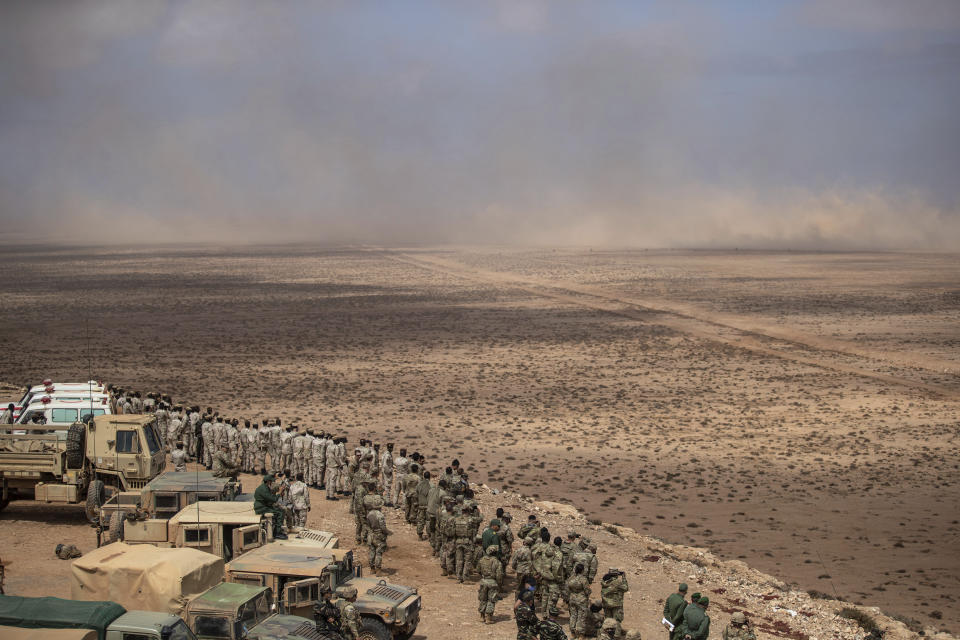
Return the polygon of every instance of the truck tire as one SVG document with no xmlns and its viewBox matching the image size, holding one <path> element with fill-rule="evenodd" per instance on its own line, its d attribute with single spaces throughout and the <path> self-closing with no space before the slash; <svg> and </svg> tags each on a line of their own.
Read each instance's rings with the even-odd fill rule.
<svg viewBox="0 0 960 640">
<path fill-rule="evenodd" d="M 124 533 L 123 524 L 126 518 L 125 511 L 119 510 L 112 514 L 110 518 L 107 538 L 107 542 L 110 543 L 120 541 L 122 542 L 124 538 Z"/>
<path fill-rule="evenodd" d="M 361 620 L 361 626 L 358 640 L 392 640 L 392 633 L 383 622 L 375 618 L 367 616 L 363 616 Z"/>
<path fill-rule="evenodd" d="M 96 524 L 99 520 L 101 507 L 105 499 L 105 487 L 103 482 L 99 479 L 95 479 L 90 482 L 87 490 L 86 503 L 86 516 L 91 523 Z"/>
<path fill-rule="evenodd" d="M 86 426 L 80 423 L 74 423 L 68 428 L 66 443 L 66 459 L 67 467 L 71 469 L 79 469 L 83 467 L 85 453 L 84 449 L 85 445 Z"/>
</svg>

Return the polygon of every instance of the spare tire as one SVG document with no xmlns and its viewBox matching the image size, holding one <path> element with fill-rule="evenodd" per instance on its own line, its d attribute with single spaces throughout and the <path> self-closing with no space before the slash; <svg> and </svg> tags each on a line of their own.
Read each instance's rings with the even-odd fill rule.
<svg viewBox="0 0 960 640">
<path fill-rule="evenodd" d="M 68 429 L 66 441 L 66 459 L 67 467 L 71 469 L 79 469 L 83 467 L 85 453 L 84 449 L 85 443 L 86 426 L 81 423 L 74 423 Z"/>
<path fill-rule="evenodd" d="M 123 526 L 126 519 L 126 513 L 122 510 L 118 510 L 112 514 L 110 518 L 107 539 L 108 543 L 120 541 L 123 541 L 124 537 L 124 531 Z"/>
<path fill-rule="evenodd" d="M 105 500 L 105 485 L 100 479 L 95 479 L 90 482 L 87 490 L 86 503 L 86 515 L 89 521 L 94 524 L 98 523 L 100 515 L 100 509 Z"/>
</svg>

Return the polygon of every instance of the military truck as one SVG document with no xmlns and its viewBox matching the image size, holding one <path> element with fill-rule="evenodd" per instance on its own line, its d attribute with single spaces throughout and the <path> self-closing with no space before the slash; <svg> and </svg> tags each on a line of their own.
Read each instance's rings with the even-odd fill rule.
<svg viewBox="0 0 960 640">
<path fill-rule="evenodd" d="M 383 580 L 363 578 L 361 568 L 355 565 L 352 551 L 314 547 L 304 544 L 274 542 L 252 550 L 226 564 L 225 573 L 228 582 L 271 588 L 277 599 L 277 610 L 282 613 L 311 617 L 312 604 L 320 598 L 320 593 L 327 590 L 335 592 L 344 587 L 355 587 L 359 595 L 355 604 L 362 618 L 361 639 L 366 640 L 406 640 L 413 635 L 419 622 L 421 599 L 416 590 L 403 586 L 390 584 Z"/>
<path fill-rule="evenodd" d="M 92 551 L 71 563 L 71 597 L 77 600 L 110 601 L 131 610 L 162 612 L 184 620 L 191 631 L 202 640 L 239 640 L 250 637 L 277 638 L 324 638 L 297 631 L 306 620 L 287 616 L 275 616 L 272 593 L 268 588 L 222 582 L 225 562 L 217 556 L 192 549 L 160 549 L 114 543 Z M 270 628 L 260 628 L 268 620 Z"/>
<path fill-rule="evenodd" d="M 14 638 L 32 629 L 43 632 L 41 637 L 51 638 L 66 635 L 53 630 L 79 630 L 82 638 L 89 635 L 81 633 L 85 630 L 95 632 L 93 636 L 99 640 L 194 640 L 195 636 L 181 619 L 171 614 L 141 611 L 128 611 L 119 604 L 111 602 L 85 602 L 49 597 L 34 598 L 0 595 L 0 638 Z"/>
<path fill-rule="evenodd" d="M 242 491 L 242 486 L 239 481 L 228 478 L 218 478 L 208 471 L 175 472 L 171 471 L 163 473 L 152 480 L 139 491 L 115 493 L 101 508 L 100 522 L 109 523 L 108 542 L 124 539 L 124 520 L 134 520 L 157 519 L 166 520 L 171 518 L 184 508 L 199 501 L 233 501 Z"/>
<path fill-rule="evenodd" d="M 100 415 L 85 423 L 75 423 L 65 430 L 16 433 L 23 425 L 0 425 L 0 511 L 13 499 L 32 497 L 35 501 L 59 504 L 85 503 L 87 516 L 93 524 L 99 522 L 101 506 L 106 502 L 108 493 L 141 489 L 164 470 L 166 460 L 154 417 L 143 415 Z"/>
</svg>

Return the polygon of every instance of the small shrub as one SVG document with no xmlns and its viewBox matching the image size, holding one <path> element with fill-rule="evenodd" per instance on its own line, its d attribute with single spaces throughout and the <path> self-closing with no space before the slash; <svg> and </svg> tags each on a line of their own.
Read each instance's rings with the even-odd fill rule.
<svg viewBox="0 0 960 640">
<path fill-rule="evenodd" d="M 845 607 L 839 612 L 839 616 L 845 618 L 855 621 L 864 631 L 871 633 L 880 630 L 875 620 L 869 615 L 857 609 L 849 607 Z"/>
</svg>

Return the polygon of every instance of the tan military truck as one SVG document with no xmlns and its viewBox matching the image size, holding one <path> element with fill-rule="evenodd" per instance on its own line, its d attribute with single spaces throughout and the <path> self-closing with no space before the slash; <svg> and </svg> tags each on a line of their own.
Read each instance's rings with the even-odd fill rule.
<svg viewBox="0 0 960 640">
<path fill-rule="evenodd" d="M 225 570 L 226 580 L 233 583 L 268 587 L 276 594 L 277 610 L 281 613 L 311 617 L 312 606 L 320 597 L 320 593 L 326 590 L 337 592 L 338 588 L 355 587 L 358 594 L 356 605 L 362 621 L 360 639 L 365 640 L 406 640 L 413 635 L 419 622 L 421 599 L 416 590 L 377 579 L 363 578 L 360 567 L 354 565 L 353 551 L 334 549 L 277 541 L 252 550 L 227 564 Z"/>
<path fill-rule="evenodd" d="M 66 430 L 40 430 L 23 432 L 23 425 L 0 425 L 0 509 L 5 508 L 11 500 L 20 498 L 55 504 L 72 504 L 85 503 L 87 516 L 94 524 L 99 521 L 101 506 L 105 503 L 109 493 L 142 489 L 165 468 L 165 457 L 154 416 L 141 415 L 100 415 L 85 423 L 75 423 Z"/>
<path fill-rule="evenodd" d="M 124 520 L 167 519 L 171 518 L 184 508 L 199 501 L 232 501 L 243 491 L 240 482 L 229 478 L 217 478 L 210 471 L 170 472 L 161 473 L 139 491 L 115 493 L 101 508 L 101 522 L 109 524 L 107 543 L 124 539 Z"/>
<path fill-rule="evenodd" d="M 329 640 L 325 635 L 316 633 L 313 622 L 297 617 L 275 614 L 272 593 L 268 588 L 222 582 L 224 567 L 222 558 L 192 549 L 159 549 L 114 542 L 92 551 L 74 561 L 71 567 L 71 597 L 77 601 L 110 601 L 130 610 L 165 613 L 185 621 L 188 628 L 201 640 L 239 640 L 255 638 Z"/>
</svg>

